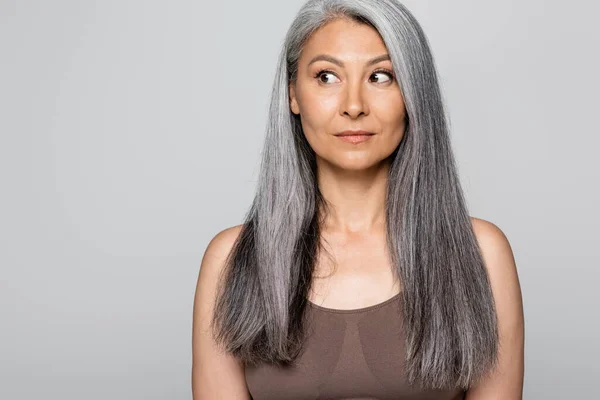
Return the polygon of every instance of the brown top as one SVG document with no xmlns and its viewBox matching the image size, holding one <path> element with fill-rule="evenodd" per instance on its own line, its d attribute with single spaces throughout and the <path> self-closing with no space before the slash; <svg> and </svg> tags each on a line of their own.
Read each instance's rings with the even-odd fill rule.
<svg viewBox="0 0 600 400">
<path fill-rule="evenodd" d="M 265 364 L 245 367 L 246 381 L 253 400 L 279 400 L 298 399 L 309 400 L 332 399 L 377 400 L 464 400 L 465 392 L 459 389 L 452 391 L 430 390 L 420 390 L 409 386 L 404 373 L 404 338 L 400 313 L 402 304 L 400 292 L 391 298 L 381 303 L 359 309 L 347 310 L 325 308 L 309 302 L 308 312 L 311 325 L 303 351 L 297 360 L 297 365 L 287 368 L 281 368 Z"/>
</svg>

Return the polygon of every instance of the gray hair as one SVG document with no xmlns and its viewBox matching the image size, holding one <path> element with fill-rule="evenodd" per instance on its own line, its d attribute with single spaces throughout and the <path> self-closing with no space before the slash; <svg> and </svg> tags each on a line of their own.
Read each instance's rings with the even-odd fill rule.
<svg viewBox="0 0 600 400">
<path fill-rule="evenodd" d="M 256 194 L 222 274 L 212 324 L 216 341 L 245 363 L 289 364 L 298 356 L 305 337 L 307 299 L 317 256 L 323 249 L 320 238 L 320 224 L 328 207 L 317 186 L 315 155 L 303 134 L 300 119 L 290 111 L 289 84 L 295 80 L 301 51 L 307 39 L 316 29 L 337 18 L 346 18 L 369 25 L 378 31 L 387 48 L 405 101 L 407 124 L 404 137 L 392 156 L 386 192 L 386 215 L 387 243 L 395 273 L 402 283 L 403 317 L 406 340 L 405 364 L 408 383 L 435 389 L 470 387 L 497 365 L 498 332 L 495 306 L 488 276 L 467 209 L 450 143 L 448 122 L 434 61 L 427 38 L 414 16 L 396 0 L 310 0 L 304 4 L 291 24 L 280 53 L 271 98 L 268 121 Z"/>
</svg>

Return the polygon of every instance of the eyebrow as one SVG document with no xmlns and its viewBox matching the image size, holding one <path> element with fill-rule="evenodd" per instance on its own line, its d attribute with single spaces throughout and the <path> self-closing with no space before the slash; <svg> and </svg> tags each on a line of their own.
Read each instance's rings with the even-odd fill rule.
<svg viewBox="0 0 600 400">
<path fill-rule="evenodd" d="M 327 61 L 337 65 L 344 68 L 344 63 L 332 56 L 324 54 L 315 56 L 308 64 L 309 67 L 313 63 L 319 61 Z M 385 55 L 378 56 L 372 59 L 367 62 L 367 66 L 369 66 L 386 60 L 390 60 L 389 54 L 383 54 Z"/>
</svg>

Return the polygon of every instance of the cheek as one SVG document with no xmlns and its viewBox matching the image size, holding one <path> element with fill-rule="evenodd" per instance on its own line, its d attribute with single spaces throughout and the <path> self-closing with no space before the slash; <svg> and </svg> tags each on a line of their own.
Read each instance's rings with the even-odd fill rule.
<svg viewBox="0 0 600 400">
<path fill-rule="evenodd" d="M 307 112 L 307 116 L 311 116 L 315 118 L 322 118 L 330 114 L 333 110 L 337 109 L 338 100 L 336 96 L 332 95 L 321 95 L 313 93 L 308 93 L 303 96 L 303 103 L 305 108 Z"/>
<path fill-rule="evenodd" d="M 337 98 L 334 96 L 320 96 L 306 93 L 299 98 L 301 110 L 303 126 L 307 135 L 325 133 L 327 133 L 329 128 L 330 122 L 335 116 L 336 111 L 338 107 Z"/>
<path fill-rule="evenodd" d="M 377 101 L 377 116 L 385 130 L 391 133 L 402 134 L 405 128 L 405 124 L 406 112 L 404 103 L 401 97 L 397 96 L 381 97 Z"/>
</svg>

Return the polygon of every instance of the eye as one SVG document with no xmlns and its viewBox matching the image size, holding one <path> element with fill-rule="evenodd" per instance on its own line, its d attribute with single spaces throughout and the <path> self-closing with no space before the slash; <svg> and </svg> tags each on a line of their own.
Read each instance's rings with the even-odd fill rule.
<svg viewBox="0 0 600 400">
<path fill-rule="evenodd" d="M 328 70 L 320 70 L 315 76 L 315 78 L 319 80 L 320 83 L 330 83 L 332 82 L 324 81 L 322 79 L 322 77 L 328 75 L 335 76 L 335 75 L 332 71 Z"/>
<path fill-rule="evenodd" d="M 382 81 L 376 83 L 383 83 L 390 82 L 394 80 L 394 75 L 392 71 L 385 69 L 381 69 L 373 72 L 371 77 L 376 76 L 387 76 L 389 79 Z M 331 81 L 327 81 L 327 76 L 331 76 L 335 77 L 335 74 L 330 70 L 321 70 L 313 77 L 318 79 L 320 83 L 334 83 Z M 325 82 L 322 78 L 324 75 L 326 78 Z"/>
<path fill-rule="evenodd" d="M 392 82 L 394 79 L 394 75 L 392 71 L 385 69 L 381 69 L 376 71 L 370 76 L 383 76 L 387 75 L 388 77 L 388 81 Z M 382 83 L 381 81 L 378 83 Z M 383 81 L 383 82 L 387 82 L 387 81 Z"/>
</svg>

